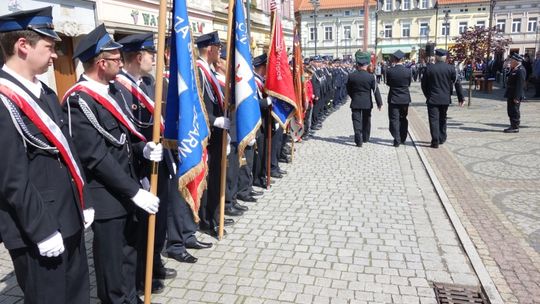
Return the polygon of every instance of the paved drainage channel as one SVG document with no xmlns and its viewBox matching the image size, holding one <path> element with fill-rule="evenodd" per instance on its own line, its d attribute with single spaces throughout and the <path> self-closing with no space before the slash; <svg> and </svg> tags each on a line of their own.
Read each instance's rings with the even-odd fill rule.
<svg viewBox="0 0 540 304">
<path fill-rule="evenodd" d="M 458 285 L 437 283 L 433 283 L 435 293 L 438 304 L 463 304 L 467 303 L 482 304 L 491 304 L 487 297 L 478 287 L 470 286 L 464 286 Z"/>
</svg>

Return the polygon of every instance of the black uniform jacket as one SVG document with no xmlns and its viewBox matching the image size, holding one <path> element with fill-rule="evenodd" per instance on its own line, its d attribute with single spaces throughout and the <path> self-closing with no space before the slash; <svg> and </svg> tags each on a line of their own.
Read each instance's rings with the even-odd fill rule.
<svg viewBox="0 0 540 304">
<path fill-rule="evenodd" d="M 510 71 L 507 80 L 507 87 L 504 96 L 509 99 L 517 100 L 521 101 L 525 97 L 524 90 L 524 86 L 526 78 L 526 70 L 521 64 L 514 69 Z"/>
<path fill-rule="evenodd" d="M 136 159 L 133 155 L 141 155 L 145 143 L 131 135 L 127 128 L 122 125 L 113 115 L 90 96 L 82 92 L 76 94 L 69 97 L 73 140 L 80 158 L 84 166 L 90 192 L 93 198 L 96 220 L 109 219 L 125 215 L 134 210 L 135 206 L 130 199 L 136 194 L 140 187 L 135 165 Z M 119 146 L 113 144 L 102 136 L 83 113 L 76 100 L 81 97 L 88 105 L 102 127 L 118 140 L 122 134 L 126 134 L 126 144 Z M 123 101 L 118 88 L 110 84 L 111 95 L 122 105 Z M 64 111 L 68 112 L 67 101 L 64 105 Z"/>
<path fill-rule="evenodd" d="M 349 75 L 349 78 L 347 84 L 347 92 L 351 98 L 351 102 L 350 109 L 369 109 L 373 108 L 373 104 L 371 92 L 374 92 L 375 97 L 376 101 L 378 107 L 382 106 L 382 99 L 374 76 L 366 71 L 360 70 Z"/>
<path fill-rule="evenodd" d="M 65 164 L 61 159 L 60 155 L 37 148 L 29 144 L 25 149 L 21 136 L 16 129 L 8 111 L 4 104 L 0 102 L 0 156 L 2 160 L 0 164 L 0 233 L 7 249 L 13 249 L 30 246 L 44 240 L 58 230 L 66 238 L 73 235 L 81 230 L 83 221 L 77 189 Z M 65 116 L 60 107 L 56 94 L 49 88 L 43 84 L 43 90 L 39 99 L 15 79 L 4 71 L 0 69 L 0 77 L 7 79 L 24 89 L 62 130 L 71 147 L 72 152 L 76 158 L 75 149 L 70 140 Z M 44 142 L 51 145 L 34 123 L 19 110 L 24 123 L 32 135 Z M 91 204 L 86 196 L 86 204 Z"/>
<path fill-rule="evenodd" d="M 386 83 L 390 88 L 388 96 L 388 104 L 409 104 L 411 100 L 409 89 L 411 83 L 412 75 L 410 69 L 401 64 L 398 64 L 393 67 L 388 69 L 386 79 Z"/>
<path fill-rule="evenodd" d="M 439 105 L 449 105 L 451 102 L 452 86 L 456 86 L 455 87 L 459 102 L 464 100 L 461 84 L 456 80 L 457 78 L 455 69 L 452 65 L 442 62 L 438 62 L 434 64 L 428 64 L 426 68 L 425 73 L 421 81 L 422 90 L 428 104 Z"/>
</svg>

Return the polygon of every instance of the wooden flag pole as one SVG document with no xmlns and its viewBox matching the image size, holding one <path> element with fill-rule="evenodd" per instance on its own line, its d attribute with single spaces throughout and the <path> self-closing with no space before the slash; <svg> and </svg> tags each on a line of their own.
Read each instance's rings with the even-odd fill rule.
<svg viewBox="0 0 540 304">
<path fill-rule="evenodd" d="M 156 72 L 156 81 L 155 96 L 156 100 L 153 115 L 154 123 L 153 128 L 152 139 L 155 144 L 160 143 L 161 129 L 160 131 L 162 107 L 164 62 L 165 44 L 165 39 L 167 12 L 167 0 L 160 0 L 159 18 L 158 25 L 158 34 Z M 144 298 L 144 304 L 151 304 L 151 294 L 153 267 L 153 262 L 155 235 L 155 226 L 156 218 L 155 214 L 150 214 L 148 218 L 148 228 L 147 239 L 145 279 Z M 157 196 L 158 170 L 158 162 L 152 162 L 152 168 L 150 182 L 150 192 Z"/>
<path fill-rule="evenodd" d="M 227 56 L 225 90 L 224 111 L 225 117 L 229 117 L 228 113 L 230 104 L 231 94 L 231 86 L 233 74 L 232 73 L 232 67 L 231 63 L 234 62 L 234 54 L 231 54 L 233 44 L 235 39 L 232 35 L 234 31 L 233 25 L 235 0 L 229 0 L 228 13 L 228 23 L 227 46 Z M 224 233 L 225 199 L 226 178 L 227 168 L 227 152 L 226 154 L 228 143 L 228 130 L 224 129 L 223 131 L 222 144 L 221 166 L 220 187 L 219 216 L 218 239 L 222 241 Z"/>
</svg>

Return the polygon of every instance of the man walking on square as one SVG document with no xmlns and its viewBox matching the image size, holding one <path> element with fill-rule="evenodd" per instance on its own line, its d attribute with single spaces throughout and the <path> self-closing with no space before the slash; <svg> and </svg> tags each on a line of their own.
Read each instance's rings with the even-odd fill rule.
<svg viewBox="0 0 540 304">
<path fill-rule="evenodd" d="M 392 55 L 394 64 L 396 64 L 387 70 L 387 79 L 386 83 L 390 88 L 388 95 L 388 103 L 389 129 L 394 139 L 393 144 L 396 147 L 405 142 L 408 130 L 408 122 L 407 118 L 409 105 L 411 101 L 409 89 L 412 79 L 412 74 L 410 69 L 405 67 L 402 60 L 405 54 L 399 50 Z"/>
<path fill-rule="evenodd" d="M 510 69 L 508 77 L 506 90 L 504 95 L 507 99 L 507 112 L 510 122 L 510 127 L 504 130 L 505 133 L 518 133 L 520 124 L 520 106 L 521 102 L 525 97 L 525 92 L 524 88 L 526 80 L 526 73 L 525 69 L 522 65 L 524 58 L 517 53 L 511 54 Z"/>
<path fill-rule="evenodd" d="M 426 98 L 431 137 L 431 148 L 437 148 L 447 140 L 447 111 L 451 101 L 453 86 L 455 86 L 456 92 L 458 99 L 459 105 L 462 106 L 464 101 L 463 93 L 461 85 L 457 79 L 457 75 L 454 67 L 446 62 L 447 50 L 437 49 L 435 53 L 436 64 L 427 64 L 423 77 L 421 79 L 421 85 L 423 93 Z"/>
</svg>

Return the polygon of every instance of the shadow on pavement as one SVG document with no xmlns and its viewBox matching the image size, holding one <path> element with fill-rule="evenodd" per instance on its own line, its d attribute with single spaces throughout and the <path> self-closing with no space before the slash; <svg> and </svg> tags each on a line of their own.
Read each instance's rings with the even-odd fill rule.
<svg viewBox="0 0 540 304">
<path fill-rule="evenodd" d="M 348 146 L 356 146 L 354 142 L 354 136 L 350 135 L 351 136 L 339 136 L 334 138 L 330 137 L 323 137 L 315 135 L 312 135 L 311 139 L 316 140 L 324 141 L 327 142 L 340 144 Z"/>
</svg>

